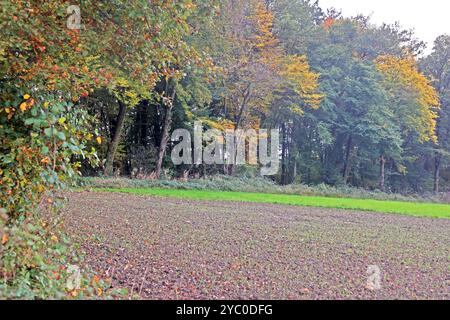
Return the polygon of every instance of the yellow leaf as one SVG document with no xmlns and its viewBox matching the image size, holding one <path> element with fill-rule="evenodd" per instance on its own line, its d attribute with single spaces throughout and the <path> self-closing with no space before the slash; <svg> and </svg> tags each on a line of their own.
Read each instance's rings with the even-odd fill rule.
<svg viewBox="0 0 450 320">
<path fill-rule="evenodd" d="M 376 60 L 378 70 L 385 76 L 385 80 L 384 84 L 392 88 L 394 84 L 400 87 L 395 94 L 398 95 L 407 92 L 416 92 L 416 102 L 413 106 L 413 112 L 418 112 L 419 116 L 413 120 L 409 121 L 408 126 L 416 130 L 419 135 L 419 142 L 431 141 L 437 143 L 436 127 L 438 115 L 437 110 L 441 107 L 438 94 L 424 74 L 419 71 L 417 64 L 413 57 L 401 59 L 393 56 L 379 56 Z"/>
<path fill-rule="evenodd" d="M 101 137 L 97 137 L 96 140 L 98 144 L 102 144 L 102 138 Z"/>
<path fill-rule="evenodd" d="M 28 94 L 26 94 L 22 97 L 26 100 L 30 99 L 30 95 Z"/>
<path fill-rule="evenodd" d="M 27 107 L 27 103 L 23 102 L 25 103 L 21 103 L 19 109 L 20 107 L 20 110 L 24 112 L 25 110 L 26 112 L 28 105 Z"/>
</svg>

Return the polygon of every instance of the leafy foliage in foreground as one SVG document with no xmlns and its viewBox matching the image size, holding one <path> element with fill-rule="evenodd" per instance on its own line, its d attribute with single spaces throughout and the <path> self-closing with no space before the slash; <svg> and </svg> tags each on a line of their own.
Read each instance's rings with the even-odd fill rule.
<svg viewBox="0 0 450 320">
<path fill-rule="evenodd" d="M 1 48 L 0 69 L 2 75 L 0 89 L 0 205 L 3 209 L 0 229 L 1 237 L 0 293 L 2 297 L 20 299 L 43 299 L 53 297 L 78 296 L 76 291 L 69 292 L 66 287 L 67 275 L 65 271 L 69 263 L 75 262 L 64 236 L 60 232 L 58 220 L 55 215 L 57 203 L 51 193 L 65 186 L 67 179 L 75 175 L 79 164 L 74 159 L 79 156 L 89 160 L 95 160 L 95 150 L 90 141 L 93 137 L 89 115 L 75 104 L 93 82 L 89 69 L 92 58 L 77 50 L 82 41 L 76 32 L 61 28 L 65 20 L 65 6 L 52 1 L 40 5 L 35 1 L 24 2 L 12 1 L 2 5 L 0 12 L 0 26 Z M 41 209 L 48 206 L 48 210 L 39 210 L 42 202 Z"/>
</svg>

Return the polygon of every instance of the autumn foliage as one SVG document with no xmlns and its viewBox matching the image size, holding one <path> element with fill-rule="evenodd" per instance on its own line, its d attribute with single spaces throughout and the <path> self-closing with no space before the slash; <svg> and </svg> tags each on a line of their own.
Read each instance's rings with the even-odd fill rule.
<svg viewBox="0 0 450 320">
<path fill-rule="evenodd" d="M 60 192 L 83 173 L 99 175 L 123 174 L 135 177 L 172 178 L 221 174 L 238 175 L 235 167 L 174 166 L 169 162 L 171 132 L 177 127 L 193 130 L 192 122 L 202 120 L 205 129 L 278 129 L 282 137 L 280 154 L 282 169 L 271 181 L 282 184 L 296 183 L 346 185 L 385 191 L 426 190 L 433 175 L 435 190 L 439 190 L 441 170 L 448 159 L 449 96 L 448 38 L 442 36 L 424 69 L 418 56 L 423 46 L 412 34 L 396 25 L 373 26 L 367 17 L 345 18 L 335 11 L 326 13 L 313 1 L 157 0 L 106 1 L 88 0 L 81 2 L 81 26 L 69 29 L 67 23 L 74 13 L 68 10 L 73 1 L 2 0 L 0 16 L 0 297 L 22 299 L 106 297 L 115 294 L 103 280 L 87 272 L 80 289 L 67 289 L 68 265 L 82 263 L 59 226 Z"/>
<path fill-rule="evenodd" d="M 438 116 L 437 112 L 440 105 L 439 97 L 435 88 L 431 85 L 430 80 L 426 78 L 423 74 L 419 72 L 416 61 L 411 56 L 403 59 L 390 56 L 382 56 L 377 59 L 377 68 L 386 76 L 386 80 L 395 88 L 390 87 L 394 90 L 394 95 L 409 95 L 411 109 L 405 111 L 403 115 L 408 118 L 411 127 L 418 132 L 420 141 L 425 142 L 430 140 L 437 144 L 436 127 L 436 121 Z"/>
</svg>

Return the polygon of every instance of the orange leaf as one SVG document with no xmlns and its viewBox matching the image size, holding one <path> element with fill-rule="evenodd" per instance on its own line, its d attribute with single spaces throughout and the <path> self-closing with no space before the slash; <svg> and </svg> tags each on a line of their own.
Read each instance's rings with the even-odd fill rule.
<svg viewBox="0 0 450 320">
<path fill-rule="evenodd" d="M 92 281 L 94 285 L 95 284 L 99 282 L 100 282 L 100 277 L 96 275 L 95 274 Z"/>
<path fill-rule="evenodd" d="M 332 17 L 328 17 L 324 22 L 324 28 L 327 29 L 328 29 L 334 25 L 335 21 Z"/>
<path fill-rule="evenodd" d="M 9 236 L 6 234 L 4 234 L 2 238 L 2 245 L 5 245 L 9 240 Z"/>
</svg>

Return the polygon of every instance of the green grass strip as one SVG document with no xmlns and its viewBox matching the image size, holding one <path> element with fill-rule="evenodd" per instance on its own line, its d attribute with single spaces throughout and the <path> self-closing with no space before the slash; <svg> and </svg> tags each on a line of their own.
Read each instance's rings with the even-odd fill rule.
<svg viewBox="0 0 450 320">
<path fill-rule="evenodd" d="M 165 197 L 172 197 L 184 199 L 220 201 L 238 201 L 256 203 L 263 203 L 289 205 L 298 206 L 344 209 L 386 213 L 400 214 L 421 217 L 444 218 L 450 219 L 450 205 L 445 204 L 405 202 L 342 198 L 318 197 L 292 195 L 274 194 L 251 193 L 231 192 L 192 190 L 166 189 L 121 188 L 114 189 L 108 188 L 94 188 L 93 191 L 127 193 L 139 195 L 147 195 Z"/>
</svg>

